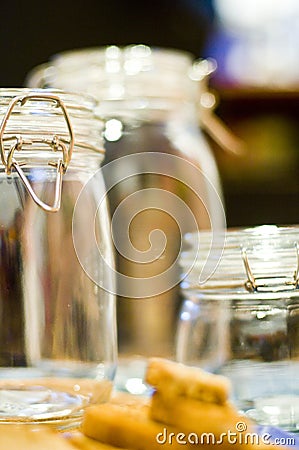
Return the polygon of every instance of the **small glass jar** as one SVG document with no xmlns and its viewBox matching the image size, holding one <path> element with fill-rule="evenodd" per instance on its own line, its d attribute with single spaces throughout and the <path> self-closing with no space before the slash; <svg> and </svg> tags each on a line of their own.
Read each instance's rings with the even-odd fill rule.
<svg viewBox="0 0 299 450">
<path fill-rule="evenodd" d="M 299 227 L 261 226 L 242 230 L 228 230 L 223 248 L 211 245 L 211 234 L 200 236 L 190 234 L 186 236 L 185 245 L 181 260 L 181 265 L 185 278 L 181 285 L 182 294 L 184 299 L 180 315 L 177 339 L 177 359 L 182 362 L 201 367 L 209 371 L 223 374 L 232 381 L 232 398 L 238 408 L 260 424 L 279 426 L 287 430 L 299 430 L 299 367 L 298 363 L 299 347 L 299 257 L 298 249 L 299 235 Z M 200 283 L 199 279 L 203 266 L 207 260 L 213 260 L 212 269 L 209 276 Z"/>
<path fill-rule="evenodd" d="M 0 316 L 1 320 L 0 339 L 0 422 L 49 423 L 62 427 L 77 424 L 87 404 L 106 401 L 109 396 L 116 366 L 115 297 L 113 293 L 113 280 L 110 276 L 113 265 L 113 256 L 107 205 L 102 203 L 99 214 L 95 215 L 100 195 L 104 196 L 105 188 L 99 169 L 104 157 L 103 143 L 99 131 L 104 124 L 94 115 L 95 101 L 88 97 L 51 90 L 0 89 L 0 149 L 1 153 L 0 176 Z M 89 264 L 96 265 L 110 283 L 107 291 L 95 284 L 82 268 Z M 108 264 L 101 264 L 87 234 L 90 229 L 94 230 Z M 78 256 L 81 245 L 89 250 L 89 262 L 81 261 Z M 84 196 L 84 207 L 77 202 Z"/>
</svg>

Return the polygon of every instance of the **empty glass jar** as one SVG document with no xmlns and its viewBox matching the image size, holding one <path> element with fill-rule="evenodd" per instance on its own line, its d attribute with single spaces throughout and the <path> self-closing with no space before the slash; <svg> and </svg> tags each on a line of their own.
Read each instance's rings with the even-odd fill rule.
<svg viewBox="0 0 299 450">
<path fill-rule="evenodd" d="M 1 155 L 0 176 L 0 375 L 0 422 L 48 422 L 62 427 L 79 422 L 86 405 L 108 400 L 116 364 L 115 301 L 113 280 L 110 276 L 113 259 L 107 206 L 102 202 L 99 214 L 93 214 L 106 190 L 99 169 L 105 154 L 100 131 L 103 124 L 94 114 L 95 102 L 91 98 L 52 90 L 0 89 L 0 147 Z M 106 291 L 91 280 L 84 269 L 88 265 L 96 266 L 106 279 Z M 94 230 L 107 264 L 99 264 L 97 253 L 87 234 L 90 229 Z M 77 255 L 81 245 L 88 250 L 89 261 L 80 261 Z M 76 202 L 84 196 L 84 207 Z"/>
<path fill-rule="evenodd" d="M 120 357 L 124 357 L 157 355 L 170 357 L 174 355 L 174 335 L 180 299 L 178 285 L 180 278 L 177 261 L 180 250 L 182 235 L 188 231 L 213 228 L 219 229 L 225 226 L 224 208 L 221 201 L 222 195 L 218 172 L 213 155 L 201 129 L 207 124 L 216 98 L 207 90 L 207 80 L 215 65 L 208 61 L 193 61 L 192 55 L 176 50 L 152 48 L 142 45 L 133 45 L 122 48 L 114 46 L 65 52 L 54 56 L 49 63 L 36 68 L 28 77 L 27 83 L 32 86 L 50 86 L 87 92 L 100 100 L 97 112 L 105 119 L 104 144 L 106 152 L 103 170 L 110 205 L 117 266 L 118 322 Z M 132 378 L 136 379 L 139 369 L 134 365 Z"/>
<path fill-rule="evenodd" d="M 184 299 L 180 315 L 177 339 L 177 359 L 182 362 L 202 367 L 209 371 L 222 374 L 230 378 L 232 385 L 232 398 L 240 410 L 261 424 L 280 426 L 287 430 L 299 430 L 299 367 L 298 363 L 299 347 L 299 255 L 298 251 L 299 227 L 260 226 L 255 228 L 228 231 L 224 248 L 210 246 L 211 235 L 187 235 L 181 261 L 181 265 L 185 278 L 181 285 L 182 294 Z M 207 259 L 217 259 L 219 263 L 215 271 L 203 282 L 198 282 L 203 264 Z"/>
</svg>

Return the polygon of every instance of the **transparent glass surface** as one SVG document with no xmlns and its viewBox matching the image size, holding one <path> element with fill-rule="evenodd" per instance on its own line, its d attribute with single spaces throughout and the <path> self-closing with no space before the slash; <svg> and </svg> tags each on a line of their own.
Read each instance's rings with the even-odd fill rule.
<svg viewBox="0 0 299 450">
<path fill-rule="evenodd" d="M 73 126 L 75 145 L 66 171 L 62 176 L 61 205 L 57 212 L 48 212 L 34 202 L 14 166 L 9 173 L 0 165 L 0 418 L 0 422 L 11 423 L 49 423 L 60 428 L 78 425 L 86 405 L 107 401 L 109 397 L 115 373 L 117 345 L 116 341 L 114 281 L 108 273 L 108 265 L 101 264 L 87 232 L 92 226 L 97 240 L 106 260 L 113 265 L 113 257 L 107 203 L 102 203 L 99 214 L 94 214 L 106 190 L 99 170 L 103 157 L 100 135 L 93 134 L 93 102 L 76 103 L 80 97 L 61 94 L 69 108 L 70 120 Z M 4 151 L 8 155 L 17 138 L 13 133 L 18 133 L 22 147 L 16 149 L 13 155 L 15 164 L 22 164 L 23 173 L 38 198 L 48 205 L 52 205 L 58 168 L 49 164 L 61 157 L 60 149 L 54 152 L 45 141 L 52 143 L 53 136 L 57 136 L 67 147 L 70 137 L 61 110 L 50 102 L 30 100 L 25 104 L 18 104 L 9 118 L 4 134 Z M 29 90 L 0 91 L 0 113 L 5 114 L 5 107 L 15 95 L 27 95 Z M 106 291 L 93 282 L 82 267 L 92 266 L 107 280 Z M 89 259 L 86 263 L 79 261 L 73 239 L 74 230 L 79 244 L 88 250 Z M 74 215 L 75 205 L 84 187 L 85 206 Z"/>
<path fill-rule="evenodd" d="M 69 169 L 64 177 L 62 203 L 59 212 L 51 214 L 47 213 L 34 203 L 25 190 L 18 176 L 7 177 L 2 171 L 0 179 L 1 190 L 0 197 L 1 206 L 0 259 L 1 272 L 0 292 L 1 316 L 0 343 L 0 421 L 15 420 L 21 421 L 77 419 L 86 404 L 108 400 L 115 369 L 116 350 L 114 296 L 94 284 L 82 269 L 75 251 L 72 238 L 72 214 L 77 197 L 89 175 L 85 169 Z M 82 245 L 90 245 L 86 232 L 86 221 L 95 220 L 87 212 L 94 209 L 99 187 L 98 182 L 90 192 L 88 205 L 80 223 L 76 222 L 77 231 L 82 237 Z M 32 185 L 40 195 L 51 192 L 51 176 L 40 168 L 26 173 L 31 179 Z M 96 227 L 99 239 L 106 239 L 105 222 L 97 217 Z M 98 264 L 96 258 L 92 264 Z"/>
<path fill-rule="evenodd" d="M 299 431 L 299 366 L 298 362 L 299 350 L 299 294 L 296 286 L 298 227 L 258 227 L 254 229 L 234 231 L 229 230 L 222 258 L 215 272 L 206 283 L 200 286 L 195 279 L 201 265 L 201 259 L 207 250 L 203 239 L 196 265 L 180 286 L 184 300 L 180 313 L 177 338 L 176 356 L 179 361 L 225 375 L 231 380 L 232 390 L 231 399 L 239 409 L 260 424 L 278 426 L 286 430 Z M 248 251 L 248 260 L 257 285 L 255 290 L 249 291 L 246 283 L 248 279 L 241 253 L 244 246 Z M 181 266 L 186 268 L 193 249 L 194 236 L 188 235 L 186 239 L 186 247 L 181 260 Z"/>
<path fill-rule="evenodd" d="M 127 368 L 127 357 L 156 355 L 174 357 L 174 336 L 178 310 L 180 306 L 178 256 L 180 251 L 182 234 L 199 229 L 209 229 L 212 221 L 216 227 L 224 227 L 220 180 L 214 157 L 200 129 L 200 98 L 207 85 L 205 76 L 192 78 L 193 63 L 192 55 L 178 50 L 151 48 L 141 44 L 124 47 L 111 46 L 70 51 L 53 56 L 48 63 L 36 68 L 28 75 L 27 84 L 31 86 L 66 88 L 91 94 L 99 100 L 97 111 L 105 120 L 104 139 L 105 150 L 104 177 L 108 186 L 113 178 L 115 182 L 107 194 L 112 218 L 117 270 L 119 274 L 127 276 L 126 281 L 121 275 L 117 281 L 119 350 Z M 145 286 L 150 278 L 156 294 L 151 294 Z M 165 276 L 161 284 L 156 283 L 154 277 L 165 272 Z M 189 214 L 182 214 L 181 204 L 188 208 Z M 167 268 L 174 266 L 171 276 L 167 274 Z M 162 164 L 158 154 L 165 155 Z M 121 380 L 119 388 L 126 388 Z M 149 255 L 152 250 L 153 256 L 149 262 Z M 135 289 L 136 280 L 141 282 Z M 134 168 L 135 175 L 129 175 Z M 135 378 L 133 371 L 129 377 Z M 113 163 L 121 161 L 119 166 Z M 121 373 L 119 379 L 124 379 Z"/>
</svg>

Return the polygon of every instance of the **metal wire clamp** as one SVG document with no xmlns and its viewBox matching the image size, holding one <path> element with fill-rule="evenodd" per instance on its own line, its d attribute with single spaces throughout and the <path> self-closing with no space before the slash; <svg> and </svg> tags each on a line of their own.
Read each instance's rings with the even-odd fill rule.
<svg viewBox="0 0 299 450">
<path fill-rule="evenodd" d="M 62 188 L 62 179 L 63 175 L 66 171 L 71 158 L 74 145 L 74 136 L 72 127 L 67 110 L 63 102 L 58 96 L 50 94 L 41 94 L 34 93 L 22 96 L 16 96 L 10 103 L 0 125 L 0 152 L 1 160 L 5 168 L 6 173 L 10 176 L 12 169 L 15 169 L 22 181 L 27 191 L 35 203 L 47 212 L 56 212 L 60 209 Z M 23 106 L 28 100 L 41 101 L 47 101 L 53 103 L 58 107 L 60 107 L 68 129 L 69 137 L 69 141 L 54 135 L 50 138 L 40 137 L 35 137 L 31 139 L 25 139 L 21 136 L 5 136 L 6 127 L 14 108 L 18 105 Z M 54 162 L 49 160 L 48 165 L 57 167 L 53 203 L 50 205 L 44 202 L 37 196 L 24 172 L 21 167 L 24 163 L 15 161 L 14 152 L 22 150 L 23 145 L 32 145 L 34 144 L 47 144 L 54 152 L 58 151 L 62 151 L 62 158 Z M 14 141 L 9 150 L 5 150 L 4 144 L 10 141 Z"/>
<path fill-rule="evenodd" d="M 282 276 L 276 277 L 278 276 L 257 277 L 254 275 L 250 266 L 246 248 L 241 247 L 241 254 L 247 277 L 245 284 L 245 288 L 250 292 L 257 292 L 261 291 L 266 292 L 276 287 L 278 291 L 279 290 L 290 290 L 299 288 L 299 246 L 297 241 L 294 246 L 296 251 L 297 265 L 292 278 L 290 277 Z M 281 286 L 280 288 L 277 286 Z"/>
</svg>

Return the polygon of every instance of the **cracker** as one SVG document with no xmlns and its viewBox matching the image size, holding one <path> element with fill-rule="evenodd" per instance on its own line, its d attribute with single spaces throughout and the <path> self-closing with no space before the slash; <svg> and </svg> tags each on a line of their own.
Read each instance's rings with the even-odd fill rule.
<svg viewBox="0 0 299 450">
<path fill-rule="evenodd" d="M 170 399 L 182 396 L 199 401 L 208 403 L 225 404 L 229 398 L 230 392 L 230 383 L 228 379 L 220 375 L 216 375 L 208 373 L 198 368 L 191 367 L 161 358 L 150 358 L 145 377 L 145 381 L 152 386 L 159 392 L 163 392 L 163 396 Z"/>
<path fill-rule="evenodd" d="M 162 435 L 166 426 L 149 419 L 147 406 L 137 409 L 115 404 L 107 403 L 102 405 L 92 406 L 86 409 L 82 426 L 82 432 L 87 436 L 91 438 L 107 444 L 122 448 L 128 448 L 134 450 L 161 450 L 161 448 L 176 450 L 182 450 L 182 445 L 174 441 L 170 443 L 166 442 L 163 446 L 158 442 L 157 437 Z M 176 436 L 179 432 L 171 427 L 167 427 L 167 434 L 174 433 Z M 187 445 L 183 447 L 189 450 L 193 447 Z"/>
</svg>

